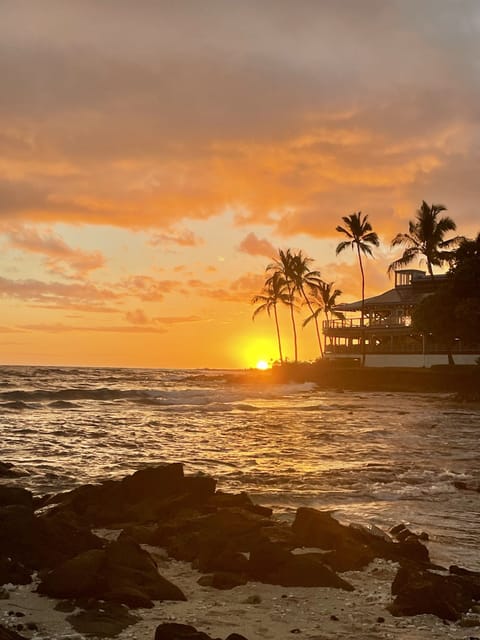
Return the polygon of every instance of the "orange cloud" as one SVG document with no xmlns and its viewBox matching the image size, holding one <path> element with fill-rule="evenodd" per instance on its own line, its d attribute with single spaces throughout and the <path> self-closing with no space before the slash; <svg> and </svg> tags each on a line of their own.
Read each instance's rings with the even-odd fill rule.
<svg viewBox="0 0 480 640">
<path fill-rule="evenodd" d="M 90 252 L 72 248 L 58 235 L 48 230 L 42 231 L 36 228 L 18 225 L 16 226 L 5 226 L 3 232 L 7 238 L 8 246 L 25 252 L 38 254 L 45 257 L 46 266 L 48 270 L 58 274 L 67 275 L 71 273 L 76 277 L 82 277 L 93 271 L 105 266 L 105 259 L 99 251 Z"/>
<path fill-rule="evenodd" d="M 179 287 L 179 283 L 171 280 L 159 280 L 147 275 L 130 275 L 122 280 L 118 285 L 118 290 L 146 302 L 158 302 L 163 300 L 166 293 L 170 293 L 176 291 Z"/>
<path fill-rule="evenodd" d="M 104 332 L 109 333 L 165 333 L 165 329 L 159 327 L 147 326 L 125 325 L 112 326 L 110 325 L 78 325 L 58 323 L 40 323 L 36 324 L 26 324 L 21 326 L 22 329 L 38 332 L 55 333 L 62 333 L 91 332 L 100 333 Z"/>
<path fill-rule="evenodd" d="M 272 244 L 267 240 L 258 238 L 254 232 L 250 232 L 242 241 L 239 246 L 239 250 L 245 253 L 255 256 L 265 256 L 271 259 L 276 253 L 276 251 Z"/>
<path fill-rule="evenodd" d="M 185 229 L 175 233 L 160 233 L 156 234 L 151 238 L 150 243 L 153 246 L 174 244 L 183 247 L 193 247 L 201 245 L 204 241 L 196 235 L 191 230 Z"/>
<path fill-rule="evenodd" d="M 42 304 L 68 306 L 75 304 L 83 304 L 100 310 L 104 307 L 106 302 L 111 303 L 119 299 L 119 295 L 110 289 L 86 283 L 68 283 L 52 282 L 48 283 L 33 279 L 23 280 L 14 280 L 0 277 L 0 295 L 29 302 Z"/>
</svg>

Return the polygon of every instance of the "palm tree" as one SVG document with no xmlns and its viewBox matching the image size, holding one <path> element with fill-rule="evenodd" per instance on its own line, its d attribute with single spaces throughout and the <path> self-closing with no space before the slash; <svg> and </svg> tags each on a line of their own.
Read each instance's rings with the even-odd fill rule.
<svg viewBox="0 0 480 640">
<path fill-rule="evenodd" d="M 362 215 L 360 211 L 349 216 L 342 217 L 345 226 L 337 226 L 336 231 L 345 234 L 348 239 L 339 243 L 336 248 L 336 254 L 338 255 L 348 247 L 357 252 L 358 260 L 361 273 L 362 297 L 361 316 L 362 338 L 362 365 L 365 365 L 365 344 L 363 326 L 364 328 L 365 285 L 365 277 L 362 259 L 362 255 L 373 256 L 370 245 L 379 246 L 379 239 L 377 233 L 373 231 L 371 224 L 368 221 L 368 215 Z"/>
<path fill-rule="evenodd" d="M 290 304 L 290 299 L 288 294 L 285 290 L 285 280 L 280 272 L 275 272 L 266 280 L 263 293 L 257 295 L 252 298 L 252 304 L 260 304 L 253 313 L 252 317 L 253 321 L 259 313 L 266 312 L 269 317 L 273 308 L 280 362 L 283 364 L 283 356 L 280 329 L 277 311 L 277 304 L 280 302 L 284 304 Z"/>
<path fill-rule="evenodd" d="M 441 266 L 452 257 L 452 252 L 448 250 L 459 244 L 461 237 L 455 237 L 448 240 L 444 239 L 446 233 L 456 229 L 456 224 L 450 216 L 439 217 L 440 213 L 446 210 L 446 206 L 439 204 L 434 204 L 430 206 L 423 200 L 421 206 L 417 211 L 415 221 L 409 221 L 409 228 L 408 233 L 398 233 L 392 240 L 391 246 L 405 246 L 404 252 L 401 257 L 390 264 L 388 268 L 388 273 L 408 265 L 416 258 L 421 256 L 425 258 L 429 274 L 433 278 L 433 266 Z"/>
<path fill-rule="evenodd" d="M 331 315 L 339 319 L 344 319 L 344 314 L 335 309 L 337 297 L 343 293 L 338 289 L 333 289 L 333 282 L 327 283 L 322 281 L 311 289 L 311 298 L 313 302 L 317 307 L 313 314 L 306 318 L 303 324 L 304 327 L 313 319 L 317 319 L 323 312 L 328 325 Z"/>
<path fill-rule="evenodd" d="M 320 286 L 322 282 L 320 272 L 310 270 L 310 265 L 313 261 L 313 259 L 303 255 L 302 250 L 294 255 L 291 264 L 291 276 L 296 290 L 300 293 L 308 307 L 315 323 L 316 333 L 320 351 L 320 357 L 324 357 L 321 337 L 319 329 L 317 316 L 315 314 L 310 300 L 305 291 L 306 286 L 311 290 Z"/>
<path fill-rule="evenodd" d="M 290 315 L 292 326 L 292 330 L 294 346 L 294 358 L 295 362 L 298 362 L 298 345 L 296 325 L 294 313 L 295 303 L 295 296 L 296 288 L 293 277 L 294 269 L 293 265 L 294 256 L 289 248 L 285 251 L 278 249 L 278 258 L 275 258 L 273 263 L 269 264 L 266 269 L 267 272 L 272 272 L 272 274 L 279 273 L 283 279 L 288 293 L 288 304 L 290 311 Z"/>
<path fill-rule="evenodd" d="M 379 246 L 379 239 L 377 233 L 373 231 L 371 224 L 368 221 L 368 215 L 362 215 L 362 212 L 354 213 L 349 216 L 341 217 L 346 227 L 337 226 L 336 231 L 345 234 L 349 239 L 338 244 L 336 250 L 336 256 L 349 247 L 357 252 L 362 281 L 362 300 L 361 321 L 363 327 L 364 319 L 365 282 L 364 267 L 363 269 L 362 255 L 373 256 L 372 251 L 369 245 Z"/>
</svg>

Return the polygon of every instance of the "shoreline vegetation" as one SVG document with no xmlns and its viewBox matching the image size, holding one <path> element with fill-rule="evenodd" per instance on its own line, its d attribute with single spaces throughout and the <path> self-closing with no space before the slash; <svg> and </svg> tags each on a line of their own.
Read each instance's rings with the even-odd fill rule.
<svg viewBox="0 0 480 640">
<path fill-rule="evenodd" d="M 434 366 L 429 368 L 405 367 L 362 367 L 357 363 L 319 361 L 312 363 L 305 362 L 276 364 L 270 370 L 262 371 L 252 369 L 240 374 L 233 374 L 228 378 L 236 382 L 284 384 L 314 382 L 320 389 L 340 391 L 351 390 L 370 392 L 407 392 L 430 393 L 451 393 L 460 401 L 480 401 L 480 366 L 476 365 Z"/>
<path fill-rule="evenodd" d="M 366 364 L 367 346 L 374 337 L 374 345 L 383 343 L 378 336 L 368 335 L 368 329 L 380 320 L 402 331 L 394 336 L 400 340 L 405 339 L 404 328 L 420 337 L 425 351 L 425 335 L 444 349 L 449 365 L 455 365 L 454 353 L 457 340 L 466 347 L 469 353 L 478 353 L 480 328 L 480 232 L 473 240 L 461 235 L 446 239 L 445 234 L 456 230 L 456 223 L 448 216 L 439 216 L 447 208 L 440 204 L 429 205 L 423 200 L 414 220 L 409 220 L 408 233 L 398 233 L 391 242 L 391 248 L 403 247 L 403 254 L 391 263 L 386 271 L 390 275 L 409 266 L 416 258 L 426 263 L 431 290 L 416 299 L 401 298 L 401 303 L 384 302 L 372 311 L 366 304 L 370 299 L 365 299 L 365 281 L 364 258 L 373 257 L 373 249 L 380 247 L 380 241 L 366 214 L 361 211 L 342 217 L 342 224 L 335 227 L 344 239 L 335 247 L 337 255 L 350 248 L 358 259 L 361 285 L 360 317 L 356 318 L 355 333 L 346 334 L 359 341 L 354 351 L 350 350 L 351 341 L 345 343 L 353 357 L 360 357 L 362 367 Z M 288 313 L 293 353 L 290 362 L 299 364 L 298 325 L 314 324 L 320 359 L 323 359 L 328 348 L 327 337 L 332 338 L 330 319 L 348 322 L 337 337 L 346 339 L 343 329 L 351 330 L 352 326 L 344 312 L 350 313 L 349 305 L 339 304 L 336 299 L 343 293 L 334 283 L 324 280 L 320 271 L 311 268 L 315 260 L 298 249 L 278 249 L 278 253 L 265 268 L 265 278 L 262 290 L 250 300 L 256 306 L 251 319 L 264 313 L 274 320 L 275 335 L 278 351 L 278 361 L 281 365 L 288 364 L 284 346 L 284 329 L 281 325 L 279 311 L 282 307 Z M 446 265 L 448 272 L 434 275 L 433 267 L 442 268 Z M 301 316 L 302 309 L 308 309 L 308 316 Z M 323 319 L 325 343 L 320 325 Z M 382 338 L 394 337 L 386 334 Z"/>
</svg>

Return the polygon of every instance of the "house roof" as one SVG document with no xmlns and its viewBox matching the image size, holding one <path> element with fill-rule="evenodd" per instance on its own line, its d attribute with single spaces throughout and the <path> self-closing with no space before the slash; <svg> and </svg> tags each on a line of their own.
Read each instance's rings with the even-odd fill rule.
<svg viewBox="0 0 480 640">
<path fill-rule="evenodd" d="M 447 274 L 440 274 L 436 275 L 432 278 L 425 276 L 424 272 L 417 270 L 397 270 L 396 273 L 403 273 L 412 274 L 413 278 L 409 284 L 398 284 L 393 288 L 381 294 L 365 299 L 364 304 L 365 309 L 376 309 L 393 307 L 416 306 L 427 296 L 434 292 L 448 278 Z M 335 306 L 335 310 L 342 311 L 361 311 L 363 301 L 359 300 L 351 303 L 343 303 Z"/>
<path fill-rule="evenodd" d="M 388 307 L 417 305 L 429 292 L 415 290 L 411 287 L 396 287 L 376 296 L 365 299 L 364 305 L 366 309 L 371 308 L 381 308 Z M 349 303 L 345 303 L 336 305 L 335 309 L 339 311 L 360 311 L 362 307 L 362 300 Z"/>
</svg>

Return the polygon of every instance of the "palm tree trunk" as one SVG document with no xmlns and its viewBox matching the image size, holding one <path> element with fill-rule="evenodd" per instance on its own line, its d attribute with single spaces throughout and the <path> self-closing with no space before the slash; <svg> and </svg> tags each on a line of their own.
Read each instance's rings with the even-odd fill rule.
<svg viewBox="0 0 480 640">
<path fill-rule="evenodd" d="M 324 333 L 324 353 L 326 352 L 327 342 L 327 335 L 325 331 Z M 329 326 L 329 315 L 327 311 L 324 311 L 325 318 L 327 325 L 328 328 Z"/>
<path fill-rule="evenodd" d="M 274 315 L 276 327 L 278 345 L 280 361 L 282 365 L 283 363 L 283 357 L 281 340 L 279 324 L 276 305 L 273 305 L 274 309 Z"/>
<path fill-rule="evenodd" d="M 287 287 L 289 295 L 290 301 L 290 313 L 292 325 L 292 330 L 294 341 L 294 360 L 296 364 L 298 361 L 298 351 L 297 336 L 296 325 L 294 316 L 293 301 L 293 296 L 291 288 L 289 283 L 287 283 Z"/>
<path fill-rule="evenodd" d="M 432 280 L 433 278 L 434 280 L 434 276 L 431 262 L 427 258 L 427 267 L 429 274 Z"/>
<path fill-rule="evenodd" d="M 357 244 L 357 250 L 361 274 L 362 288 L 362 295 L 361 318 L 361 346 L 362 362 L 362 366 L 365 366 L 366 355 L 365 348 L 366 347 L 365 342 L 364 317 L 365 295 L 365 278 L 363 266 L 359 244 Z"/>
<path fill-rule="evenodd" d="M 324 353 L 323 351 L 321 338 L 319 330 L 318 321 L 317 317 L 314 315 L 315 313 L 310 302 L 302 286 L 301 291 L 301 292 L 308 306 L 311 313 L 314 318 L 315 327 L 316 329 L 316 333 L 320 351 L 320 357 L 322 358 L 324 357 Z"/>
<path fill-rule="evenodd" d="M 455 364 L 452 351 L 451 345 L 449 342 L 447 349 L 448 347 L 447 355 L 448 361 L 448 365 L 450 366 L 454 366 Z"/>
</svg>

